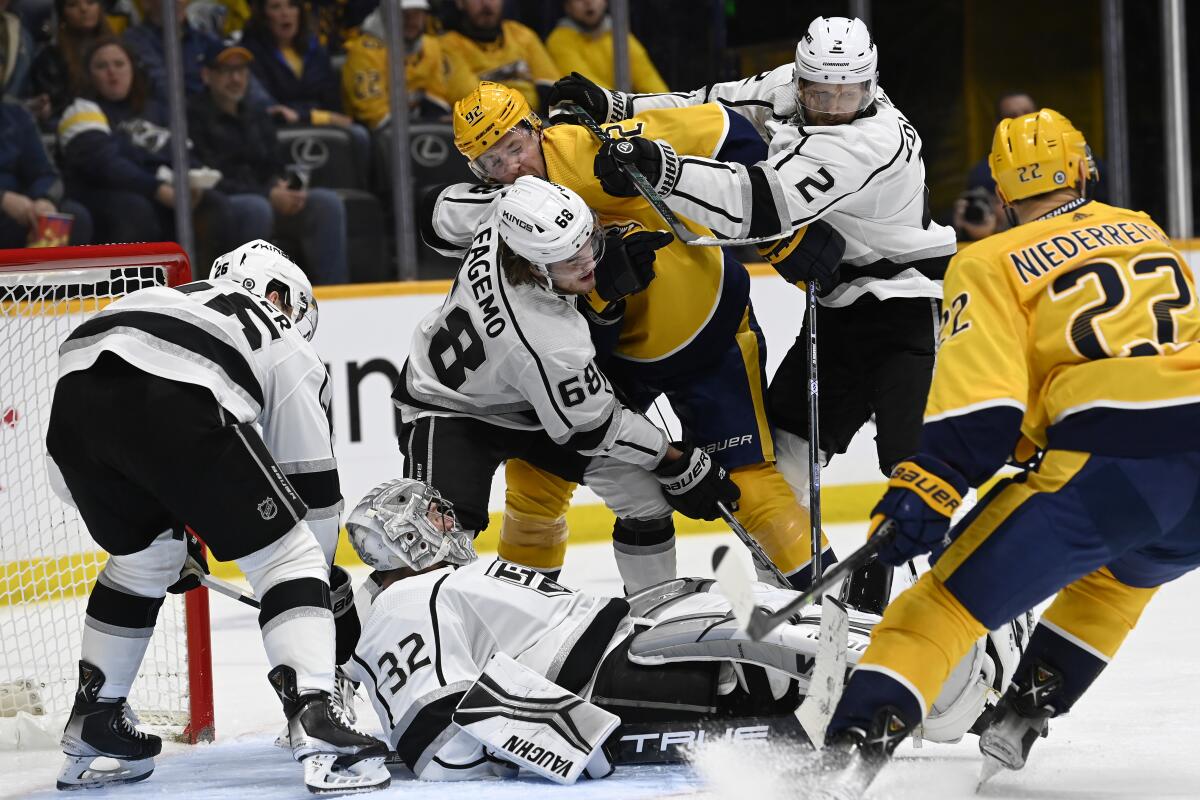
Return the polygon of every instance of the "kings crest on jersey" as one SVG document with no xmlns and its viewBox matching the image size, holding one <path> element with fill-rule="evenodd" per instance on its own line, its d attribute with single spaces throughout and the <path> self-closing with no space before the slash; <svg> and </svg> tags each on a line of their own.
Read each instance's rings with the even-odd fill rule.
<svg viewBox="0 0 1200 800">
<path fill-rule="evenodd" d="M 151 286 L 121 298 L 75 329 L 60 347 L 60 376 L 89 368 L 103 352 L 112 352 L 140 370 L 166 379 L 205 387 L 238 422 L 261 424 L 264 440 L 281 461 L 317 459 L 332 460 L 328 414 L 330 390 L 327 370 L 308 341 L 294 328 L 290 319 L 271 303 L 231 281 L 197 281 L 172 288 Z"/>
<path fill-rule="evenodd" d="M 667 443 L 660 432 L 617 402 L 608 381 L 593 361 L 595 354 L 586 320 L 578 310 L 576 297 L 556 294 L 546 282 L 512 283 L 499 261 L 500 241 L 494 212 L 477 230 L 450 291 L 440 308 L 425 317 L 414 333 L 412 345 L 393 398 L 405 422 L 424 416 L 468 416 L 509 428 L 528 430 L 544 429 L 553 440 L 585 454 L 613 455 L 631 463 L 656 466 Z"/>
</svg>

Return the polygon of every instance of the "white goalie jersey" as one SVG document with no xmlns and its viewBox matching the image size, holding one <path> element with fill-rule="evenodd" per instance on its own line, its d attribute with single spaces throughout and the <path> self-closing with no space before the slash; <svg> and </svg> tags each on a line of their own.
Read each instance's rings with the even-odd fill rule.
<svg viewBox="0 0 1200 800">
<path fill-rule="evenodd" d="M 664 432 L 617 401 L 609 382 L 594 362 L 595 352 L 585 318 L 577 309 L 575 297 L 556 294 L 544 283 L 512 283 L 499 263 L 499 235 L 492 215 L 475 232 L 461 269 L 441 307 L 421 320 L 413 336 L 409 354 L 393 397 L 406 422 L 424 416 L 468 416 L 509 428 L 545 431 L 557 443 L 588 456 L 606 456 L 649 469 L 659 465 L 669 443 Z"/>
<path fill-rule="evenodd" d="M 716 102 L 747 118 L 770 144 L 767 160 L 751 167 L 691 157 L 682 160 L 679 180 L 667 201 L 674 211 L 711 228 L 719 236 L 736 239 L 785 234 L 823 218 L 845 238 L 842 282 L 820 300 L 826 306 L 846 306 L 868 293 L 882 299 L 897 297 L 941 297 L 941 282 L 949 258 L 957 251 L 954 229 L 933 222 L 929 214 L 920 136 L 880 88 L 870 109 L 852 123 L 828 126 L 804 126 L 797 121 L 791 63 L 743 80 L 709 86 L 692 92 L 625 96 L 622 105 L 628 115 L 647 110 Z"/>
<path fill-rule="evenodd" d="M 405 579 L 383 590 L 365 612 L 361 602 L 356 604 L 363 618 L 362 635 L 345 670 L 352 679 L 362 682 L 392 748 L 418 777 L 429 780 L 466 780 L 492 774 L 482 745 L 452 722 L 451 715 L 493 654 L 503 653 L 569 691 L 583 695 L 605 653 L 632 630 L 626 601 L 577 593 L 527 567 L 496 559 L 478 561 L 457 569 L 446 567 Z"/>
<path fill-rule="evenodd" d="M 309 508 L 306 518 L 321 540 L 326 541 L 324 526 L 331 528 L 335 542 L 342 504 L 329 415 L 331 390 L 328 372 L 310 343 L 292 327 L 290 319 L 264 298 L 252 294 L 231 280 L 197 281 L 176 287 L 145 288 L 118 299 L 75 329 L 59 349 L 59 376 L 89 368 L 102 353 L 110 352 L 144 372 L 170 380 L 205 387 L 236 422 L 254 424 L 274 459 Z"/>
</svg>

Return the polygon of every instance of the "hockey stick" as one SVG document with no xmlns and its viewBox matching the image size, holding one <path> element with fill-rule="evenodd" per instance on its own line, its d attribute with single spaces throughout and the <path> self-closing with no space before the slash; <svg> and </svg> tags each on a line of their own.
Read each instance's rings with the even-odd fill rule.
<svg viewBox="0 0 1200 800">
<path fill-rule="evenodd" d="M 203 571 L 196 560 L 189 556 L 181 572 L 181 578 L 192 576 L 196 577 L 200 584 L 213 591 L 254 608 L 260 608 L 260 603 L 252 594 L 246 593 L 236 586 L 216 578 Z"/>
<path fill-rule="evenodd" d="M 677 238 L 689 245 L 719 245 L 724 242 L 713 237 L 702 237 L 686 228 L 650 183 L 635 165 L 622 163 L 621 168 L 631 180 L 642 196 L 654 209 L 668 226 Z M 565 111 L 575 117 L 602 143 L 613 141 L 612 137 L 598 125 L 586 110 L 576 104 L 567 104 L 563 106 Z M 632 152 L 632 145 L 621 143 L 615 145 L 624 153 Z M 703 241 L 709 239 L 713 241 Z"/>
<path fill-rule="evenodd" d="M 846 607 L 831 595 L 827 595 L 822 604 L 820 635 L 815 657 L 815 664 L 805 698 L 794 714 L 816 749 L 820 750 L 823 746 L 826 730 L 842 693 L 846 671 L 848 642 L 849 619 Z"/>
<path fill-rule="evenodd" d="M 760 571 L 771 575 L 779 587 L 785 589 L 793 589 L 785 574 L 774 564 L 766 553 L 761 544 L 750 535 L 724 503 L 718 502 L 717 507 L 721 515 L 731 529 L 747 548 L 755 565 Z"/>
<path fill-rule="evenodd" d="M 823 565 L 821 515 L 819 427 L 819 384 L 817 338 L 817 281 L 810 279 L 806 285 L 806 308 L 808 327 L 806 345 L 809 374 L 808 387 L 808 431 L 810 479 L 810 524 L 812 557 L 811 566 L 812 585 L 816 585 L 821 578 Z M 822 602 L 818 594 L 817 603 Z"/>
<path fill-rule="evenodd" d="M 730 602 L 736 616 L 752 640 L 758 641 L 775 628 L 791 619 L 800 608 L 827 594 L 832 587 L 845 576 L 869 562 L 882 548 L 891 543 L 897 534 L 897 525 L 889 520 L 863 545 L 830 569 L 805 592 L 775 612 L 754 604 L 750 583 L 736 563 L 728 559 L 729 549 L 725 544 L 714 549 L 712 558 L 713 568 L 722 592 Z"/>
</svg>

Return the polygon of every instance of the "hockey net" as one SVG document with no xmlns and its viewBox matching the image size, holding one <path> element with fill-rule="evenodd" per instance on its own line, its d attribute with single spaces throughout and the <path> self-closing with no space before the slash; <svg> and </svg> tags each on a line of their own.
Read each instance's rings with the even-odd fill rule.
<svg viewBox="0 0 1200 800">
<path fill-rule="evenodd" d="M 77 511 L 53 493 L 45 467 L 45 439 L 57 373 L 57 349 L 70 331 L 116 298 L 149 285 L 177 285 L 191 280 L 187 256 L 174 244 L 135 244 L 0 251 L 0 749 L 55 745 L 73 702 L 87 596 L 106 557 L 90 537 Z M 141 722 L 184 741 L 211 740 L 213 721 L 207 590 L 199 589 L 182 596 L 168 595 L 128 702 Z"/>
</svg>

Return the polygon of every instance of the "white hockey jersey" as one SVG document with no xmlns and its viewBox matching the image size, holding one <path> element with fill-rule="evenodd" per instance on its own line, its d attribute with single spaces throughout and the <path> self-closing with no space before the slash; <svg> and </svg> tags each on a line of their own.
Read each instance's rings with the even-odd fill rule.
<svg viewBox="0 0 1200 800">
<path fill-rule="evenodd" d="M 459 569 L 447 567 L 402 580 L 383 590 L 369 607 L 354 654 L 344 668 L 352 679 L 362 682 L 393 749 L 419 778 L 434 780 L 463 780 L 491 774 L 481 744 L 450 721 L 453 710 L 494 653 L 504 653 L 572 692 L 584 694 L 605 653 L 632 630 L 626 601 L 573 592 L 533 569 L 498 559 L 481 560 Z"/>
<path fill-rule="evenodd" d="M 589 456 L 606 456 L 647 468 L 657 467 L 668 447 L 667 435 L 639 414 L 619 404 L 606 377 L 594 362 L 595 353 L 586 320 L 576 306 L 576 297 L 555 294 L 545 284 L 511 283 L 497 260 L 499 236 L 492 213 L 473 234 L 470 247 L 451 290 L 440 308 L 425 317 L 414 332 L 409 355 L 393 397 L 405 421 L 425 416 L 468 416 L 509 428 L 531 430 L 544 429 L 555 442 Z"/>
<path fill-rule="evenodd" d="M 111 352 L 148 374 L 207 388 L 223 408 L 239 422 L 254 424 L 274 459 L 309 508 L 306 518 L 322 542 L 331 527 L 335 542 L 343 504 L 332 443 L 331 386 L 327 370 L 308 341 L 294 329 L 287 316 L 265 299 L 252 294 L 235 281 L 213 280 L 168 287 L 147 287 L 118 299 L 75 329 L 59 348 L 59 377 L 90 367 L 103 352 Z"/>
<path fill-rule="evenodd" d="M 957 251 L 954 229 L 933 222 L 929 215 L 920 135 L 880 89 L 870 110 L 850 124 L 830 126 L 797 125 L 791 64 L 743 80 L 718 84 L 691 92 L 625 96 L 627 114 L 662 108 L 717 102 L 749 119 L 769 143 L 769 158 L 751 168 L 692 157 L 682 159 L 681 175 L 667 202 L 675 211 L 711 228 L 719 236 L 742 239 L 775 232 L 787 233 L 822 217 L 846 239 L 842 283 L 820 301 L 827 306 L 846 306 L 868 293 L 885 300 L 894 297 L 941 297 L 941 281 L 949 258 Z"/>
</svg>

